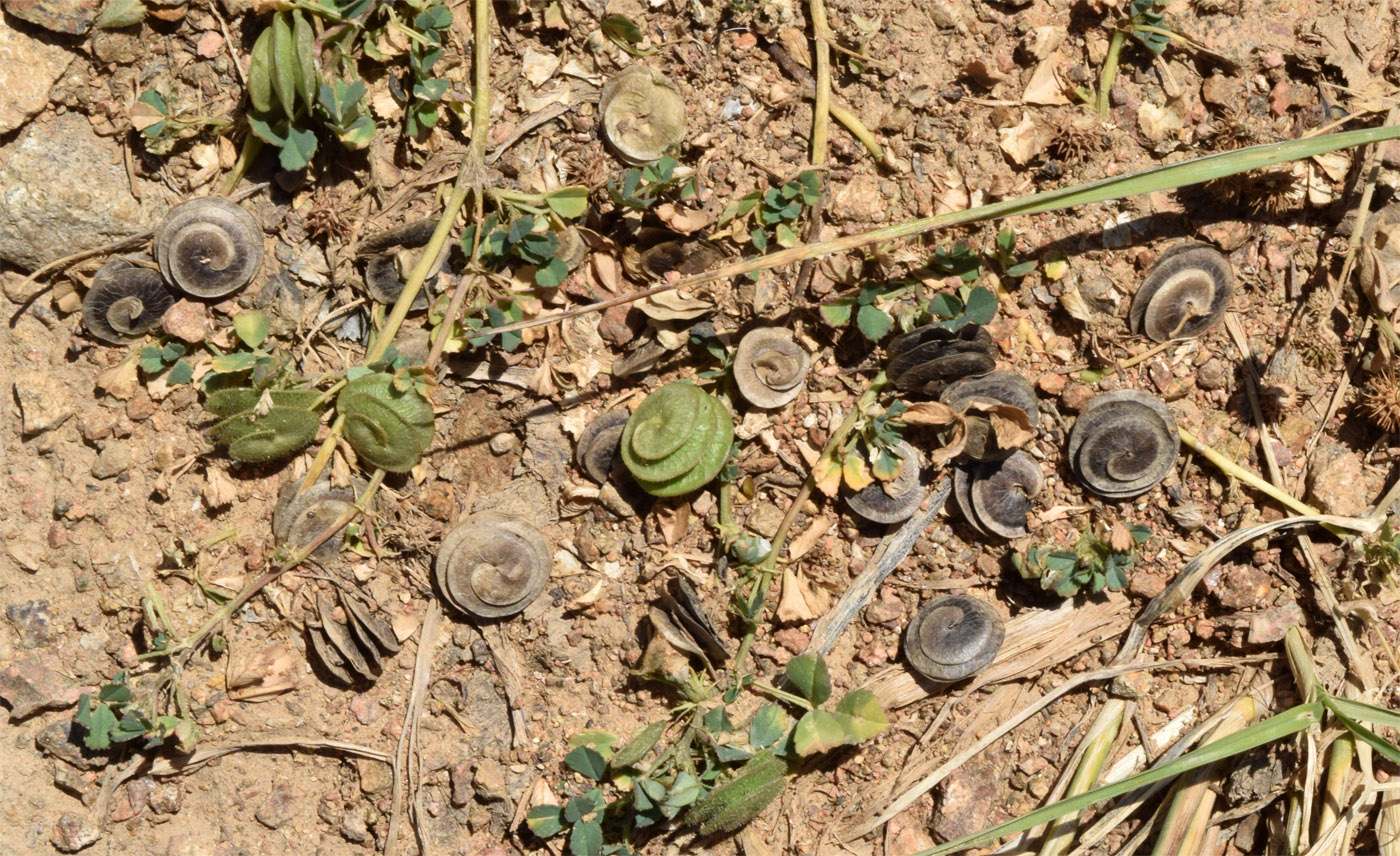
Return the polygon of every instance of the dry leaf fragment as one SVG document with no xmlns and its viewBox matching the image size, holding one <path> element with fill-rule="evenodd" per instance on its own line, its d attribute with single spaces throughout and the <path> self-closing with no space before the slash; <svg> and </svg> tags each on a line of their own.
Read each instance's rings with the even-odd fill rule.
<svg viewBox="0 0 1400 856">
<path fill-rule="evenodd" d="M 236 487 L 234 483 L 223 470 L 216 468 L 208 468 L 205 473 L 205 483 L 202 490 L 202 497 L 207 507 L 211 509 L 216 509 L 229 506 L 237 497 Z"/>
<path fill-rule="evenodd" d="M 135 352 L 132 356 L 98 374 L 95 380 L 96 388 L 119 400 L 125 401 L 133 397 L 138 381 L 138 367 Z"/>
<path fill-rule="evenodd" d="M 823 494 L 829 497 L 834 497 L 839 490 L 842 478 L 843 470 L 840 461 L 830 456 L 822 456 L 813 468 L 812 474 L 815 485 Z"/>
<path fill-rule="evenodd" d="M 783 572 L 781 597 L 776 609 L 776 616 L 781 623 L 801 623 L 813 621 L 823 615 L 830 607 L 830 595 L 823 590 L 815 587 L 792 565 L 786 565 Z"/>
<path fill-rule="evenodd" d="M 239 648 L 235 647 L 229 658 L 226 674 L 226 683 L 229 698 L 240 701 L 260 701 L 294 688 L 297 684 L 297 657 L 287 645 L 276 644 L 267 647 L 250 656 L 242 654 Z"/>
<path fill-rule="evenodd" d="M 1122 553 L 1130 552 L 1134 546 L 1134 541 L 1128 529 L 1120 522 L 1114 522 L 1111 528 L 1109 537 L 1110 545 L 1113 550 Z"/>
<path fill-rule="evenodd" d="M 674 290 L 653 295 L 637 302 L 637 307 L 645 314 L 653 319 L 662 321 L 677 320 L 688 320 L 712 312 L 714 307 L 710 302 L 697 296 L 693 296 L 679 290 Z"/>
<path fill-rule="evenodd" d="M 1065 94 L 1066 86 L 1058 74 L 1058 67 L 1063 61 L 1063 56 L 1056 51 L 1040 62 L 1033 71 L 1023 93 L 1022 100 L 1027 103 L 1042 105 L 1066 105 L 1072 103 Z"/>
<path fill-rule="evenodd" d="M 654 210 L 659 219 L 675 232 L 688 235 L 707 227 L 711 221 L 709 214 L 702 210 L 679 209 L 672 203 L 667 202 L 657 206 Z"/>
<path fill-rule="evenodd" d="M 1027 112 L 1017 126 L 1010 128 L 1003 128 L 998 131 L 1000 139 L 1000 147 L 1018 166 L 1023 166 L 1044 152 L 1057 135 L 1056 129 L 1048 122 L 1040 116 Z"/>
<path fill-rule="evenodd" d="M 653 507 L 653 514 L 659 531 L 668 547 L 673 546 L 686 536 L 691 509 L 688 499 L 680 499 L 660 502 Z"/>
<path fill-rule="evenodd" d="M 1028 414 L 1020 408 L 1010 404 L 988 404 L 980 402 L 972 402 L 969 407 L 969 411 L 977 411 L 984 414 L 992 428 L 998 448 L 1005 451 L 1020 448 L 1035 436 L 1035 431 Z"/>
<path fill-rule="evenodd" d="M 422 620 L 416 614 L 409 612 L 402 612 L 394 616 L 391 622 L 391 627 L 398 642 L 404 642 L 416 632 Z"/>
<path fill-rule="evenodd" d="M 940 428 L 949 426 L 959 421 L 961 417 L 958 413 L 946 404 L 936 401 L 923 401 L 910 404 L 899 420 L 909 425 L 916 425 Z"/>
<path fill-rule="evenodd" d="M 1180 113 L 1171 106 L 1160 107 L 1145 101 L 1138 106 L 1138 122 L 1141 133 L 1151 141 L 1159 143 L 1175 137 L 1184 126 L 1184 120 Z"/>
<path fill-rule="evenodd" d="M 557 55 L 537 51 L 532 47 L 527 47 L 522 58 L 521 68 L 523 76 L 529 81 L 532 86 L 539 87 L 551 77 L 559 67 L 561 60 Z"/>
</svg>

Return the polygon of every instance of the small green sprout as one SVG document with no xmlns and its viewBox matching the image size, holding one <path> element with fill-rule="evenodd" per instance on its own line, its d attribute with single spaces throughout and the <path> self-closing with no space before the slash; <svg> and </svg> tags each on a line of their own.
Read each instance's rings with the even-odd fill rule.
<svg viewBox="0 0 1400 856">
<path fill-rule="evenodd" d="M 1072 551 L 1046 545 L 1030 547 L 1025 554 L 1017 552 L 1012 555 L 1013 564 L 1024 579 L 1039 579 L 1043 589 L 1052 590 L 1064 597 L 1073 597 L 1084 587 L 1093 593 L 1122 590 L 1127 585 L 1127 573 L 1137 562 L 1139 549 L 1151 536 L 1151 529 L 1142 523 L 1127 528 L 1117 523 L 1106 539 L 1096 536 L 1091 525 L 1085 527 Z"/>
</svg>

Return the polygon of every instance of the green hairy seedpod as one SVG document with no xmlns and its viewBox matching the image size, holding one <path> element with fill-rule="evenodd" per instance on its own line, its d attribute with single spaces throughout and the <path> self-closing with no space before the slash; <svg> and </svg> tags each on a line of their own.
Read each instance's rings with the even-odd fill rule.
<svg viewBox="0 0 1400 856">
<path fill-rule="evenodd" d="M 313 389 L 259 389 L 247 387 L 212 390 L 206 398 L 205 407 L 209 413 L 223 418 L 212 427 L 211 434 L 215 441 L 227 447 L 230 458 L 240 462 L 262 463 L 286 457 L 303 449 L 313 440 L 320 424 L 320 392 Z"/>
<path fill-rule="evenodd" d="M 763 750 L 747 762 L 736 777 L 714 789 L 688 812 L 685 819 L 688 824 L 700 826 L 699 834 L 703 836 L 736 831 L 756 817 L 780 794 L 787 784 L 788 764 L 769 750 Z"/>
<path fill-rule="evenodd" d="M 407 472 L 415 465 L 434 436 L 434 417 L 432 405 L 411 380 L 383 372 L 363 376 L 347 384 L 338 397 L 336 406 L 345 419 L 344 436 L 361 460 L 367 464 L 391 472 Z"/>
<path fill-rule="evenodd" d="M 620 450 L 625 464 L 640 486 L 653 495 L 663 497 L 677 496 L 698 489 L 713 479 L 722 468 L 733 440 L 732 417 L 724 404 L 689 381 L 681 380 L 666 385 L 650 394 L 630 417 L 623 431 Z"/>
</svg>

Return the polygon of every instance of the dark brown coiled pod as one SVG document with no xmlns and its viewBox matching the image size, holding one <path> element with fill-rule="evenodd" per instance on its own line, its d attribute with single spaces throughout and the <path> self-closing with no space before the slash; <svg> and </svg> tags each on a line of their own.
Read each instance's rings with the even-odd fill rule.
<svg viewBox="0 0 1400 856">
<path fill-rule="evenodd" d="M 958 468 L 954 477 L 954 496 L 963 515 L 973 527 L 984 534 L 1010 539 L 1029 535 L 1026 522 L 1031 506 L 1031 500 L 1043 486 L 1043 475 L 1039 465 L 1032 456 L 1022 450 L 1005 459 Z"/>
<path fill-rule="evenodd" d="M 1228 306 L 1233 291 L 1234 273 L 1229 259 L 1212 246 L 1198 243 L 1187 243 L 1172 248 L 1162 254 L 1134 296 L 1130 309 L 1130 324 L 1133 331 L 1158 342 L 1199 337 L 1221 321 Z"/>
<path fill-rule="evenodd" d="M 859 516 L 872 522 L 889 525 L 901 522 L 910 518 L 922 503 L 925 493 L 921 477 L 922 460 L 917 450 L 907 442 L 902 441 L 893 451 L 904 463 L 895 479 L 888 482 L 877 480 L 859 491 L 849 494 L 846 498 L 848 506 Z"/>
<path fill-rule="evenodd" d="M 250 283 L 261 267 L 264 255 L 261 228 L 245 209 L 221 197 L 201 197 L 180 204 L 171 209 L 157 230 L 154 243 L 158 265 L 167 282 L 187 294 L 202 298 L 218 298 L 234 293 Z"/>
<path fill-rule="evenodd" d="M 979 325 L 967 324 L 953 332 L 938 324 L 929 324 L 895 338 L 888 346 L 887 374 L 897 390 L 936 397 L 948 383 L 961 379 L 985 374 L 995 369 L 994 346 L 989 333 Z"/>
<path fill-rule="evenodd" d="M 1124 389 L 1103 394 L 1089 401 L 1082 410 L 1069 436 L 1067 458 L 1080 480 L 1093 491 L 1105 497 L 1123 499 L 1137 496 L 1158 483 L 1171 472 L 1179 453 L 1180 439 L 1175 421 L 1165 404 L 1155 397 L 1139 391 Z"/>
<path fill-rule="evenodd" d="M 967 433 L 962 455 L 975 460 L 994 460 L 1007 457 L 1014 452 L 1015 448 L 1002 448 L 997 444 L 995 432 L 986 416 L 969 408 L 973 403 L 1010 405 L 1021 411 L 1033 430 L 1039 421 L 1039 410 L 1034 390 L 1024 378 L 1012 372 L 995 371 L 977 377 L 965 378 L 946 387 L 940 396 L 940 401 L 963 415 Z"/>
<path fill-rule="evenodd" d="M 110 344 L 127 344 L 137 341 L 159 324 L 164 313 L 174 304 L 176 297 L 167 287 L 158 272 L 119 259 L 107 263 L 97 271 L 83 300 L 82 315 L 84 326 L 93 337 Z"/>
<path fill-rule="evenodd" d="M 909 624 L 902 643 L 905 659 L 918 674 L 937 682 L 956 682 L 977 673 L 992 663 L 1004 639 L 1004 624 L 999 614 L 985 602 L 966 595 L 952 595 L 934 598 L 921 607 Z"/>
</svg>

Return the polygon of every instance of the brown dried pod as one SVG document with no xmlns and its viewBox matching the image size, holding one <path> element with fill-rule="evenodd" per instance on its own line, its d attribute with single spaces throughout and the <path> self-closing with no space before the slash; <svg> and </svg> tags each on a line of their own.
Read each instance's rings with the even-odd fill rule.
<svg viewBox="0 0 1400 856">
<path fill-rule="evenodd" d="M 280 493 L 273 515 L 272 528 L 278 544 L 294 551 L 306 545 L 353 507 L 357 497 L 357 485 L 336 487 L 326 480 L 319 481 L 304 492 L 298 493 L 302 483 L 302 479 L 293 479 Z M 323 560 L 335 555 L 343 546 L 343 535 L 336 535 L 317 547 L 313 554 Z"/>
<path fill-rule="evenodd" d="M 362 240 L 356 250 L 357 255 L 364 256 L 384 253 L 398 247 L 418 247 L 428 243 L 438 224 L 437 218 L 425 218 L 416 220 L 374 235 Z"/>
<path fill-rule="evenodd" d="M 607 81 L 601 90 L 599 108 L 604 136 L 622 160 L 634 165 L 654 163 L 683 140 L 686 130 L 686 104 L 676 88 L 664 75 L 639 63 L 627 67 Z"/>
<path fill-rule="evenodd" d="M 660 242 L 640 252 L 624 246 L 622 264 L 627 275 L 642 282 L 660 278 L 673 271 L 684 276 L 704 272 L 726 258 L 725 252 L 716 244 L 707 240 L 669 240 Z"/>
<path fill-rule="evenodd" d="M 1158 342 L 1199 337 L 1221 321 L 1228 306 L 1233 291 L 1234 273 L 1229 259 L 1213 246 L 1199 243 L 1185 243 L 1172 248 L 1162 254 L 1134 296 L 1130 309 L 1130 325 L 1132 330 Z"/>
<path fill-rule="evenodd" d="M 722 664 L 730 656 L 721 639 L 717 630 L 692 586 L 682 577 L 674 577 L 668 589 L 662 591 L 659 602 L 666 615 L 676 628 L 683 630 L 687 636 L 702 652 L 702 658 L 712 665 Z"/>
<path fill-rule="evenodd" d="M 543 533 L 524 519 L 496 512 L 487 511 L 471 515 L 459 523 L 443 539 L 435 565 L 435 578 L 444 599 L 462 612 L 481 618 L 501 618 L 519 613 L 543 591 L 549 580 L 552 558 L 551 548 Z"/>
<path fill-rule="evenodd" d="M 847 495 L 846 501 L 851 510 L 861 517 L 875 523 L 889 525 L 902 522 L 912 516 L 922 503 L 925 493 L 921 479 L 922 459 L 918 451 L 906 441 L 902 441 L 894 450 L 895 454 L 902 459 L 903 464 L 898 475 L 888 482 L 877 480 L 859 491 Z"/>
<path fill-rule="evenodd" d="M 599 415 L 585 427 L 578 440 L 575 453 L 575 460 L 580 470 L 599 484 L 607 483 L 617 460 L 622 433 L 630 415 L 628 410 L 620 408 Z"/>
<path fill-rule="evenodd" d="M 365 681 L 372 681 L 381 673 L 382 667 L 378 653 L 374 646 L 369 646 L 368 650 L 363 649 L 348 626 L 334 620 L 334 603 L 325 595 L 317 595 L 317 609 L 322 633 L 340 655 L 348 671 Z"/>
<path fill-rule="evenodd" d="M 365 260 L 364 279 L 366 290 L 372 299 L 381 304 L 392 305 L 402 292 L 405 285 L 405 265 L 412 265 L 416 257 L 409 250 L 368 255 Z M 424 282 L 410 307 L 411 312 L 427 311 L 436 279 L 435 273 Z"/>
<path fill-rule="evenodd" d="M 995 371 L 984 375 L 962 379 L 947 386 L 939 396 L 939 400 L 964 416 L 967 433 L 962 455 L 975 460 L 994 460 L 1004 458 L 1012 454 L 1016 448 L 1003 448 L 998 444 L 996 434 L 990 421 L 985 415 L 969 408 L 974 403 L 1011 405 L 1023 412 L 1032 429 L 1039 423 L 1039 412 L 1037 400 L 1033 387 L 1020 375 L 1007 371 Z"/>
<path fill-rule="evenodd" d="M 934 598 L 922 606 L 910 622 L 903 639 L 903 652 L 908 663 L 918 674 L 937 682 L 955 682 L 973 675 L 992 663 L 1004 639 L 1004 623 L 996 610 L 981 600 L 965 595 L 953 595 Z"/>
<path fill-rule="evenodd" d="M 792 332 L 786 329 L 761 327 L 749 331 L 741 340 L 734 355 L 733 376 L 740 393 L 754 406 L 765 409 L 779 408 L 791 402 L 799 393 L 810 367 L 810 358 L 806 350 L 794 340 Z"/>
<path fill-rule="evenodd" d="M 263 259 L 262 231 L 252 216 L 243 208 L 221 197 L 200 197 L 180 204 L 170 210 L 156 232 L 154 243 L 158 265 L 168 282 L 185 293 L 201 298 L 216 298 L 226 296 L 248 285 L 260 269 Z"/>
<path fill-rule="evenodd" d="M 340 601 L 349 619 L 348 623 L 361 643 L 362 648 L 376 647 L 385 654 L 391 656 L 401 650 L 402 644 L 389 624 L 376 616 L 353 596 L 347 595 L 343 589 L 340 593 Z"/>
<path fill-rule="evenodd" d="M 1392 204 L 1372 214 L 1363 235 L 1358 261 L 1359 280 L 1363 290 L 1374 299 L 1381 312 L 1389 313 L 1400 307 L 1400 204 Z"/>
<path fill-rule="evenodd" d="M 1070 464 L 1082 482 L 1093 491 L 1105 497 L 1123 499 L 1142 494 L 1170 474 L 1179 453 L 1180 439 L 1175 421 L 1165 404 L 1151 395 L 1135 390 L 1123 389 L 1097 396 L 1085 405 L 1069 435 L 1067 452 Z"/>
<path fill-rule="evenodd" d="M 978 324 L 967 324 L 953 332 L 936 324 L 929 324 L 893 339 L 887 349 L 887 373 L 896 388 L 904 392 L 917 392 L 931 396 L 936 395 L 949 383 L 958 379 L 986 374 L 995 368 L 994 347 L 990 334 Z"/>
<path fill-rule="evenodd" d="M 349 686 L 358 683 L 363 679 L 349 668 L 344 658 L 330 641 L 322 627 L 308 623 L 306 627 L 306 637 L 309 649 L 314 652 L 326 672 L 341 684 Z"/>
<path fill-rule="evenodd" d="M 954 477 L 954 494 L 958 505 L 967 521 L 983 534 L 1012 539 L 1029 534 L 1026 523 L 1031 507 L 1031 499 L 1043 486 L 1043 475 L 1037 461 L 1025 451 L 1019 451 L 1004 460 L 981 463 L 975 466 L 958 468 Z"/>
<path fill-rule="evenodd" d="M 175 303 L 176 297 L 166 286 L 158 272 L 118 259 L 107 263 L 97 271 L 83 300 L 82 315 L 84 326 L 93 337 L 110 344 L 128 344 L 139 340 L 160 323 L 162 316 Z"/>
</svg>

